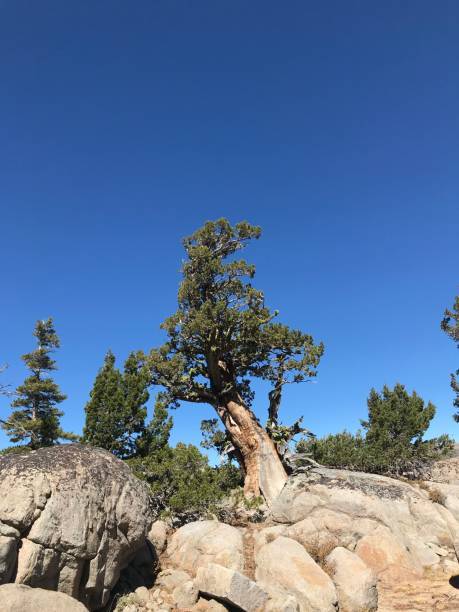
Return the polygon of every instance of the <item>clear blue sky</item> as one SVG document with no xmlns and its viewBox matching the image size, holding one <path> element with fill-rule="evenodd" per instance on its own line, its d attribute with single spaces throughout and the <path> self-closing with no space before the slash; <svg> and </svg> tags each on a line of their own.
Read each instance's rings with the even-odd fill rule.
<svg viewBox="0 0 459 612">
<path fill-rule="evenodd" d="M 164 340 L 158 324 L 174 310 L 182 256 L 181 239 L 209 219 L 226 216 L 233 222 L 244 219 L 263 227 L 263 237 L 245 253 L 258 266 L 257 283 L 284 322 L 311 333 L 327 347 L 316 382 L 287 390 L 283 417 L 287 423 L 304 413 L 306 424 L 318 434 L 356 428 L 365 414 L 369 388 L 402 382 L 436 404 L 439 410 L 430 433 L 456 433 L 448 374 L 458 366 L 458 351 L 439 329 L 442 314 L 459 290 L 458 212 L 459 172 L 459 3 L 455 0 L 288 2 L 232 0 L 174 1 L 0 0 L 0 235 L 1 281 L 0 362 L 10 363 L 3 381 L 18 385 L 26 374 L 19 355 L 33 348 L 32 330 L 36 319 L 53 316 L 61 339 L 56 378 L 67 395 L 64 426 L 80 433 L 89 390 L 108 347 L 123 361 L 131 349 L 149 349 Z M 175 414 L 174 440 L 199 441 L 199 421 L 212 415 L 210 408 L 186 405 Z M 267 398 L 258 395 L 256 410 L 264 418 Z M 8 415 L 8 402 L 0 397 L 0 417 Z"/>
</svg>

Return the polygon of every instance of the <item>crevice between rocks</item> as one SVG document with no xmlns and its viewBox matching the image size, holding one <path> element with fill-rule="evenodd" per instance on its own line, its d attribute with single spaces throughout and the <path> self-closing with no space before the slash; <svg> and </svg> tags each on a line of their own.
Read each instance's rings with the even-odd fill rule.
<svg viewBox="0 0 459 612">
<path fill-rule="evenodd" d="M 250 580 L 255 581 L 255 573 L 256 569 L 255 556 L 255 541 L 254 532 L 257 528 L 253 526 L 248 526 L 245 531 L 243 537 L 243 551 L 244 567 L 243 572 Z"/>
</svg>

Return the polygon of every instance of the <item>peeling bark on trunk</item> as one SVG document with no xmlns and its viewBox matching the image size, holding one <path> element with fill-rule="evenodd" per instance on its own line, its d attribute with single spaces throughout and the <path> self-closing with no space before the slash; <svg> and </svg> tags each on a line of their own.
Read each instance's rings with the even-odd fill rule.
<svg viewBox="0 0 459 612">
<path fill-rule="evenodd" d="M 282 489 L 287 479 L 287 475 L 274 445 L 266 430 L 261 427 L 252 411 L 245 405 L 243 400 L 235 388 L 234 376 L 227 363 L 219 359 L 215 353 L 211 351 L 207 357 L 208 369 L 210 376 L 212 390 L 216 397 L 220 398 L 214 406 L 226 429 L 236 450 L 245 473 L 244 492 L 247 497 L 256 497 L 262 495 L 269 507 Z M 231 390 L 225 393 L 226 388 Z"/>
<path fill-rule="evenodd" d="M 287 479 L 287 475 L 272 441 L 265 430 L 261 427 L 252 411 L 238 401 L 231 400 L 222 406 L 217 406 L 217 411 L 237 450 L 242 459 L 245 475 L 244 494 L 249 497 L 262 495 L 269 507 L 281 491 Z"/>
</svg>

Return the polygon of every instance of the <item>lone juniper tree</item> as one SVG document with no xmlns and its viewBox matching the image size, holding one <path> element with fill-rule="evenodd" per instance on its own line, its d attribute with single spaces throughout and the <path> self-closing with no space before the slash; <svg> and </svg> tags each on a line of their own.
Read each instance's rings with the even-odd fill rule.
<svg viewBox="0 0 459 612">
<path fill-rule="evenodd" d="M 37 321 L 34 332 L 38 345 L 37 349 L 22 356 L 31 373 L 15 391 L 15 398 L 11 404 L 14 409 L 9 418 L 0 424 L 6 431 L 12 442 L 24 442 L 34 449 L 55 444 L 61 439 L 76 439 L 73 434 L 63 432 L 60 426 L 60 417 L 64 414 L 56 407 L 67 397 L 61 393 L 57 384 L 46 374 L 57 369 L 56 364 L 50 355 L 60 344 L 52 319 L 42 320 Z"/>
<path fill-rule="evenodd" d="M 272 435 L 282 428 L 277 419 L 285 384 L 302 382 L 316 375 L 316 369 L 323 352 L 323 344 L 315 345 L 311 336 L 274 321 L 278 313 L 266 307 L 263 293 L 251 285 L 256 267 L 234 257 L 250 240 L 259 238 L 261 229 L 244 222 L 233 226 L 225 219 L 207 223 L 183 242 L 188 257 L 182 267 L 183 277 L 178 294 L 178 310 L 161 325 L 168 335 L 167 343 L 150 352 L 152 383 L 164 387 L 162 399 L 175 408 L 180 402 L 205 403 L 212 405 L 223 424 L 245 475 L 245 493 L 249 496 L 263 495 L 269 504 L 278 493 L 286 481 L 286 473 Z M 266 427 L 262 426 L 252 410 L 254 395 L 250 382 L 256 378 L 271 382 L 267 404 L 269 420 Z M 294 433 L 301 429 L 297 422 L 293 428 L 283 428 Z"/>
<path fill-rule="evenodd" d="M 453 341 L 457 343 L 459 349 L 459 296 L 456 296 L 454 305 L 452 310 L 446 310 L 441 326 L 442 328 Z M 454 374 L 451 374 L 451 386 L 456 395 L 454 402 L 454 406 L 458 409 L 457 410 L 453 417 L 456 422 L 459 422 L 459 382 L 457 377 L 459 377 L 459 368 Z"/>
</svg>

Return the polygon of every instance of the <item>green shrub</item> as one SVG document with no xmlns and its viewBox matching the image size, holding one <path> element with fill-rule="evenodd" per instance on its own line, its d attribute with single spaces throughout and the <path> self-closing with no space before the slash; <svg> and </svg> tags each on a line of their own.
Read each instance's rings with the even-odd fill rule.
<svg viewBox="0 0 459 612">
<path fill-rule="evenodd" d="M 197 447 L 180 443 L 175 448 L 165 447 L 144 457 L 135 458 L 127 461 L 136 476 L 147 482 L 150 488 L 153 507 L 156 515 L 171 518 L 175 524 L 180 524 L 206 517 L 215 511 L 219 501 L 233 489 L 241 484 L 242 478 L 240 470 L 231 464 L 225 464 L 220 467 L 213 467 L 209 465 L 207 457 L 201 453 Z"/>
<path fill-rule="evenodd" d="M 373 388 L 368 399 L 368 420 L 360 422 L 366 431 L 364 436 L 360 431 L 355 435 L 345 431 L 341 433 L 329 435 L 321 439 L 302 441 L 297 445 L 297 452 L 307 453 L 316 461 L 326 466 L 413 478 L 421 477 L 433 461 L 450 456 L 454 448 L 454 440 L 445 435 L 429 440 L 422 439 L 435 413 L 435 407 L 430 402 L 426 405 L 416 393 L 409 395 L 402 384 L 397 384 L 392 391 L 386 385 L 380 395 Z"/>
<path fill-rule="evenodd" d="M 336 434 L 332 434 L 320 439 L 315 438 L 307 440 L 303 440 L 298 443 L 296 448 L 297 452 L 309 454 L 314 460 L 323 465 L 339 468 L 343 467 L 356 470 L 363 469 L 364 459 L 365 454 L 364 449 L 365 441 L 360 432 L 354 435 L 346 431 Z"/>
</svg>

